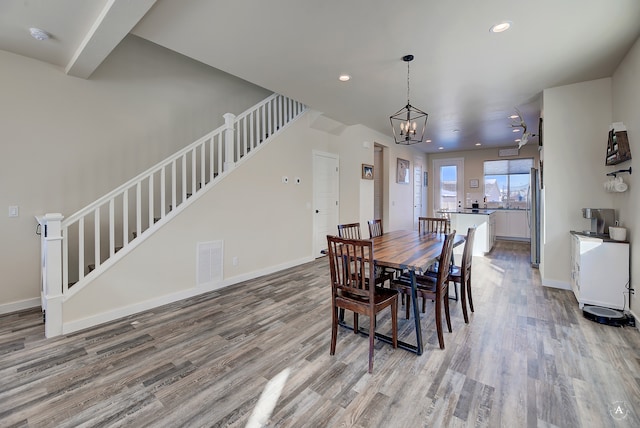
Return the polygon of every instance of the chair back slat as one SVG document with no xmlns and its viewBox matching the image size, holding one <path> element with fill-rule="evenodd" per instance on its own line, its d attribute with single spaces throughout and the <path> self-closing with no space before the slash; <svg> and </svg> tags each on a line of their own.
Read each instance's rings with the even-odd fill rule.
<svg viewBox="0 0 640 428">
<path fill-rule="evenodd" d="M 439 264 L 438 269 L 436 289 L 441 291 L 447 289 L 449 281 L 449 274 L 451 263 L 453 248 L 453 244 L 455 236 L 455 231 L 446 235 L 442 250 L 439 259 Z"/>
<path fill-rule="evenodd" d="M 383 233 L 382 223 L 381 219 L 375 219 L 373 220 L 369 220 L 368 223 L 369 232 L 370 238 L 381 236 Z"/>
<path fill-rule="evenodd" d="M 475 227 L 470 227 L 467 232 L 467 235 L 462 257 L 461 271 L 461 275 L 464 277 L 470 272 L 472 263 L 473 250 L 474 240 L 476 229 Z"/>
<path fill-rule="evenodd" d="M 373 301 L 374 299 L 374 286 L 369 287 L 369 278 L 374 278 L 374 263 L 371 262 L 374 256 L 373 249 L 373 244 L 371 240 L 360 240 L 348 239 L 332 236 L 327 236 L 332 286 L 335 291 L 361 297 Z"/>
<path fill-rule="evenodd" d="M 450 222 L 448 218 L 426 217 L 418 217 L 418 227 L 419 233 L 431 233 L 450 234 Z"/>
<path fill-rule="evenodd" d="M 337 226 L 338 232 L 338 236 L 342 238 L 351 239 L 361 239 L 360 227 L 360 223 L 351 223 L 347 224 L 340 224 Z"/>
</svg>

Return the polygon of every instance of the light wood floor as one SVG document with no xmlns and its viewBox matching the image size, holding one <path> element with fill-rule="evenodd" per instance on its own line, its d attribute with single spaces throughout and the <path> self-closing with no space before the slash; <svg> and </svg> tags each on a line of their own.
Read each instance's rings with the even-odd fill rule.
<svg viewBox="0 0 640 428">
<path fill-rule="evenodd" d="M 446 350 L 438 349 L 430 302 L 422 320 L 427 350 L 420 356 L 377 342 L 373 375 L 367 373 L 368 339 L 341 328 L 335 356 L 330 356 L 330 296 L 327 259 L 321 259 L 284 273 L 278 273 L 69 336 L 45 340 L 39 311 L 28 311 L 0 317 L 0 426 L 46 427 L 111 426 L 160 427 L 245 426 L 267 382 L 287 368 L 290 373 L 267 426 L 447 427 L 452 426 L 497 427 L 640 427 L 640 333 L 637 329 L 604 326 L 584 319 L 571 292 L 541 287 L 538 271 L 529 267 L 527 245 L 500 241 L 490 256 L 473 260 L 475 310 L 468 325 L 464 324 L 458 303 L 452 301 L 453 333 L 445 333 Z M 400 334 L 409 341 L 413 320 L 405 321 L 403 307 L 399 307 Z M 387 315 L 378 321 L 379 332 L 390 331 Z"/>
</svg>

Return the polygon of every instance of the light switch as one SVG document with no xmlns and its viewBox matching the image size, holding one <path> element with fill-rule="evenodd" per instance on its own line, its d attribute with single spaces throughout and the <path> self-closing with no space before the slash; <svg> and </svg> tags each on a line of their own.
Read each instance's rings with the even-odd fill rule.
<svg viewBox="0 0 640 428">
<path fill-rule="evenodd" d="M 18 217 L 19 215 L 19 207 L 17 206 L 9 206 L 9 212 L 8 216 L 11 217 Z"/>
</svg>

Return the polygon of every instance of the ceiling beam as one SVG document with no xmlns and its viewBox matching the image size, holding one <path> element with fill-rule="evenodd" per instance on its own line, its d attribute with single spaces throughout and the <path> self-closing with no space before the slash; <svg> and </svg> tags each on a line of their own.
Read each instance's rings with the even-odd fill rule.
<svg viewBox="0 0 640 428">
<path fill-rule="evenodd" d="M 87 79 L 112 51 L 133 28 L 154 4 L 157 0 L 108 0 L 100 13 L 66 67 L 65 72 L 69 75 Z"/>
</svg>

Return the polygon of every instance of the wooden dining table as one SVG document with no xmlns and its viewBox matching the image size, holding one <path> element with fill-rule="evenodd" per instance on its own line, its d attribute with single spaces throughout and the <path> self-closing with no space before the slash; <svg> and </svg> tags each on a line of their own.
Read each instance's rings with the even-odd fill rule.
<svg viewBox="0 0 640 428">
<path fill-rule="evenodd" d="M 378 237 L 372 238 L 374 255 L 374 260 L 377 266 L 405 270 L 409 272 L 411 280 L 411 297 L 415 327 L 416 345 L 398 340 L 398 346 L 421 355 L 423 351 L 422 335 L 417 294 L 416 275 L 422 274 L 439 259 L 446 234 L 437 233 L 422 233 L 412 230 L 396 230 L 398 231 L 387 232 Z M 465 240 L 465 236 L 456 234 L 453 243 L 454 247 L 462 244 Z M 392 344 L 391 337 L 376 332 L 376 338 Z M 360 333 L 368 334 L 367 330 L 361 330 Z"/>
</svg>

